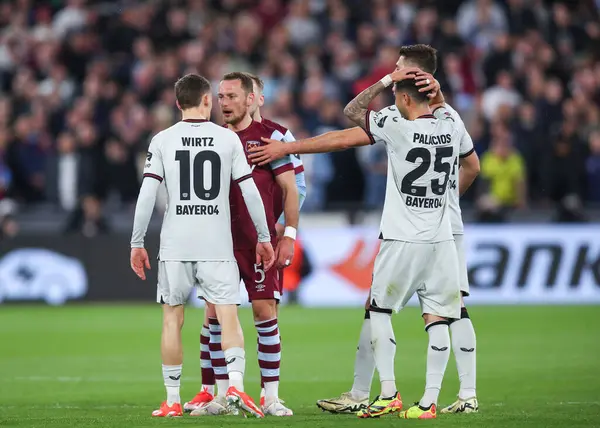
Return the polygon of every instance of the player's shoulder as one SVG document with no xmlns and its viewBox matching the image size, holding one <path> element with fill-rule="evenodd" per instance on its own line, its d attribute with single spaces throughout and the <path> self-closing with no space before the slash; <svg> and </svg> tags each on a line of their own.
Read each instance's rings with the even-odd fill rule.
<svg viewBox="0 0 600 428">
<path fill-rule="evenodd" d="M 378 111 L 373 111 L 372 114 L 373 114 L 372 118 L 376 125 L 380 128 L 389 128 L 393 123 L 397 123 L 404 120 L 395 105 L 392 105 L 385 107 Z"/>
<path fill-rule="evenodd" d="M 284 135 L 288 132 L 288 128 L 276 122 L 266 118 L 262 118 L 262 123 L 263 123 L 268 126 L 277 130 L 283 134 Z"/>
<path fill-rule="evenodd" d="M 267 122 L 263 120 L 263 121 L 259 122 L 255 122 L 257 130 L 261 137 L 271 138 L 277 140 L 283 140 L 285 133 L 281 127 L 281 126 L 275 123 L 271 122 L 272 121 Z"/>
<path fill-rule="evenodd" d="M 446 103 L 442 106 L 435 108 L 434 114 L 440 119 L 444 119 L 458 123 L 463 125 L 463 121 L 460 115 L 453 107 Z"/>
</svg>

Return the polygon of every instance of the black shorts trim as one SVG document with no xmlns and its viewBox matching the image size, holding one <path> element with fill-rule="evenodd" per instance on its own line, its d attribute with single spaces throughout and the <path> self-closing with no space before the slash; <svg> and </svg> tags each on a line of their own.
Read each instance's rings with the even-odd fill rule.
<svg viewBox="0 0 600 428">
<path fill-rule="evenodd" d="M 426 333 L 431 327 L 438 325 L 450 325 L 450 322 L 447 320 L 443 320 L 445 321 L 436 321 L 430 324 L 428 324 L 425 328 Z"/>
<path fill-rule="evenodd" d="M 372 299 L 370 306 L 369 311 L 375 312 L 388 314 L 390 315 L 394 312 L 390 309 L 379 308 L 376 303 L 374 299 Z"/>
</svg>

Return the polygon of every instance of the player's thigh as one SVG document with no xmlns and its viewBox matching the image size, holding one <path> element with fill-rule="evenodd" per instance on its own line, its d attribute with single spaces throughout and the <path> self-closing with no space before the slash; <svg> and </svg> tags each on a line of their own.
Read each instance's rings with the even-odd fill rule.
<svg viewBox="0 0 600 428">
<path fill-rule="evenodd" d="M 192 289 L 196 283 L 196 279 L 194 275 L 194 269 L 193 262 L 169 261 L 158 261 L 157 303 L 166 304 L 172 306 L 181 305 L 186 302 Z"/>
<path fill-rule="evenodd" d="M 209 261 L 205 262 L 196 262 L 195 265 L 196 270 L 195 275 L 198 282 L 198 297 L 204 298 L 208 302 L 215 305 L 237 305 L 241 303 L 240 288 L 240 278 L 237 263 L 224 261 Z"/>
<path fill-rule="evenodd" d="M 425 265 L 422 254 L 425 248 L 423 244 L 416 244 L 399 241 L 385 240 L 381 244 L 380 249 L 375 261 L 371 291 L 371 310 L 380 309 L 398 311 L 403 308 L 423 281 Z"/>
<path fill-rule="evenodd" d="M 455 241 L 455 245 L 457 253 L 458 260 L 459 278 L 459 284 L 461 293 L 467 297 L 470 293 L 469 288 L 469 284 L 467 266 L 463 239 L 464 235 L 454 235 Z"/>
<path fill-rule="evenodd" d="M 447 241 L 434 244 L 431 244 L 431 251 L 428 258 L 428 266 L 423 284 L 417 291 L 421 306 L 422 313 L 426 313 L 446 318 L 460 318 L 460 294 L 458 260 L 454 241 Z"/>
<path fill-rule="evenodd" d="M 235 256 L 238 265 L 241 278 L 246 288 L 250 301 L 268 299 L 272 299 L 279 300 L 281 297 L 279 275 L 278 270 L 274 267 L 267 271 L 264 270 L 262 265 L 255 264 L 256 258 L 255 250 L 234 250 Z"/>
</svg>

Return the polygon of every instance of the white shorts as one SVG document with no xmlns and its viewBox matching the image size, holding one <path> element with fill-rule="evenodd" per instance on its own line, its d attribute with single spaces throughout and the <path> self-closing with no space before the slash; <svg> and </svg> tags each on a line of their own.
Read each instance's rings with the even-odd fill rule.
<svg viewBox="0 0 600 428">
<path fill-rule="evenodd" d="M 404 307 L 413 295 L 417 293 L 420 302 L 421 312 L 448 318 L 460 319 L 460 299 L 458 261 L 454 241 L 448 241 L 431 244 L 427 243 L 413 243 L 390 240 L 383 240 L 375 262 L 374 269 L 373 283 L 371 289 L 371 306 L 378 308 L 397 312 Z"/>
<path fill-rule="evenodd" d="M 468 273 L 466 259 L 464 250 L 463 237 L 465 235 L 459 234 L 454 235 L 455 243 L 458 259 L 459 279 L 460 291 L 464 296 L 468 296 L 470 294 L 469 287 Z"/>
<path fill-rule="evenodd" d="M 240 279 L 238 267 L 236 262 L 216 261 L 202 261 L 198 262 L 184 261 L 158 261 L 158 270 L 157 302 L 173 306 L 184 304 L 187 300 L 194 286 L 198 287 L 198 295 L 213 304 L 241 304 L 240 289 Z"/>
</svg>

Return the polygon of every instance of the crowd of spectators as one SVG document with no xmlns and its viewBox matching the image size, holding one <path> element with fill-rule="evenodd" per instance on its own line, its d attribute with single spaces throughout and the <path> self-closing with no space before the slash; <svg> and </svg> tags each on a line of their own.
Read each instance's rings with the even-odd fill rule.
<svg viewBox="0 0 600 428">
<path fill-rule="evenodd" d="M 139 187 L 139 170 L 151 135 L 179 120 L 172 88 L 178 77 L 192 71 L 208 76 L 216 89 L 220 76 L 234 70 L 255 72 L 265 80 L 265 116 L 286 125 L 300 138 L 350 126 L 341 113 L 347 100 L 394 69 L 399 45 L 425 42 L 440 50 L 437 76 L 448 99 L 464 118 L 482 162 L 481 178 L 467 196 L 479 209 L 481 220 L 502 220 L 513 210 L 536 204 L 559 207 L 559 220 L 582 220 L 585 204 L 600 203 L 600 2 L 592 0 L 555 1 L 533 0 L 369 0 L 205 0 L 159 1 L 16 0 L 0 4 L 0 199 L 15 201 L 20 210 L 42 202 L 64 211 L 68 230 L 108 230 L 101 208 L 110 199 L 112 209 L 130 209 Z M 385 191 L 386 158 L 383 147 L 377 145 L 357 150 L 305 157 L 309 191 L 306 210 L 381 206 Z M 4 234 L 15 230 L 11 217 L 16 205 L 11 203 L 0 212 Z M 389 93 L 374 102 L 376 109 L 393 102 Z M 216 109 L 212 120 L 221 121 Z"/>
</svg>

